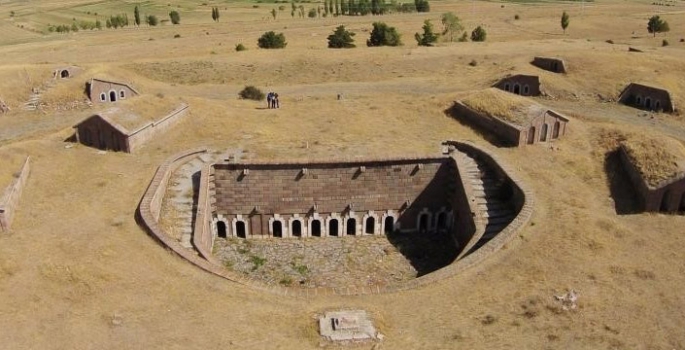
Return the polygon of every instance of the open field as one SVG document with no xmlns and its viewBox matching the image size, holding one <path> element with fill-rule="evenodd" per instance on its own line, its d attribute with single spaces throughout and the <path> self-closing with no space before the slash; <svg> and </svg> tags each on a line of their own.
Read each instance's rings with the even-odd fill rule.
<svg viewBox="0 0 685 350">
<path fill-rule="evenodd" d="M 125 10 L 132 20 L 134 1 L 4 1 L 0 1 L 0 96 L 13 110 L 0 116 L 0 186 L 5 186 L 26 155 L 32 156 L 32 170 L 10 233 L 0 235 L 0 349 L 308 349 L 321 347 L 313 316 L 336 307 L 368 309 L 385 339 L 377 349 L 685 349 L 685 216 L 654 214 L 617 215 L 618 201 L 631 201 L 626 181 L 606 157 L 622 133 L 638 134 L 647 129 L 685 141 L 684 115 L 649 113 L 610 102 L 632 80 L 668 87 L 679 109 L 685 107 L 685 1 L 669 2 L 670 7 L 651 5 L 651 1 L 540 2 L 526 3 L 445 0 L 431 2 L 431 13 L 312 19 L 291 17 L 289 4 L 234 2 L 147 1 L 141 7 L 163 18 L 170 7 L 180 10 L 183 24 L 47 35 L 47 25 L 116 14 Z M 137 226 L 133 213 L 157 166 L 171 154 L 201 145 L 219 150 L 242 148 L 251 159 L 398 156 L 439 151 L 439 142 L 448 139 L 466 139 L 491 149 L 524 179 L 535 193 L 538 202 L 530 225 L 503 250 L 463 274 L 403 293 L 358 297 L 315 297 L 305 300 L 268 294 L 219 279 L 169 253 Z M 551 146 L 496 149 L 476 132 L 444 114 L 455 99 L 491 85 L 505 74 L 537 73 L 550 96 L 534 99 L 571 117 L 566 136 Z M 109 77 L 131 83 L 143 96 L 170 101 L 170 111 L 180 98 L 191 106 L 190 118 L 132 154 L 106 152 L 79 145 L 65 149 L 74 124 L 94 112 L 96 107 L 60 108 L 83 99 L 83 84 L 91 77 Z M 489 33 L 486 43 L 443 43 L 431 48 L 417 47 L 413 35 L 428 18 L 439 28 L 441 13 L 455 11 L 469 31 L 481 23 Z M 42 95 L 46 106 L 36 112 L 21 110 L 32 89 L 49 81 L 53 70 L 69 63 L 85 68 L 81 75 L 48 88 Z M 374 20 L 397 27 L 406 45 L 400 47 L 369 48 L 364 45 Z M 263 102 L 239 100 L 236 94 L 247 84 L 281 95 L 281 110 L 268 110 Z M 327 50 L 326 38 L 339 23 L 356 32 L 357 49 Z M 563 56 L 570 68 L 566 76 L 537 70 L 528 63 L 536 56 Z M 259 50 L 256 38 L 269 29 L 285 33 L 289 45 L 284 50 Z M 580 293 L 578 310 L 563 311 L 553 297 L 571 288 Z M 653 36 L 646 31 L 647 19 L 658 13 L 670 23 L 671 31 Z M 566 35 L 562 35 L 558 20 L 564 9 L 572 16 Z M 614 201 L 609 187 L 622 183 L 627 194 Z M 221 7 L 221 23 L 210 22 L 211 6 Z M 274 21 L 268 11 L 286 5 Z M 628 46 L 640 48 L 644 53 L 628 53 Z M 233 51 L 242 42 L 248 51 Z M 372 343 L 352 347 L 369 350 Z"/>
</svg>

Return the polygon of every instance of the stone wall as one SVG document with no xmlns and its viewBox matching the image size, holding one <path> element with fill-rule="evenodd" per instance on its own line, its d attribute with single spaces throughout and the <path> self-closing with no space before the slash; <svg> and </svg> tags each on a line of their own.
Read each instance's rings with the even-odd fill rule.
<svg viewBox="0 0 685 350">
<path fill-rule="evenodd" d="M 640 210 L 650 212 L 685 212 L 685 174 L 681 174 L 655 188 L 648 186 L 641 176 L 639 171 L 630 160 L 624 147 L 621 145 L 618 150 L 623 167 L 631 181 L 636 192 L 639 203 Z"/>
<path fill-rule="evenodd" d="M 184 103 L 182 105 L 167 115 L 153 122 L 147 124 L 128 134 L 128 147 L 130 153 L 134 151 L 143 144 L 179 123 L 183 117 L 187 115 L 189 111 L 189 106 Z"/>
<path fill-rule="evenodd" d="M 246 236 L 274 236 L 274 220 L 282 222 L 281 236 L 287 236 L 293 220 L 302 220 L 303 236 L 316 234 L 316 229 L 310 226 L 313 220 L 319 220 L 322 227 L 320 236 L 369 233 L 378 234 L 386 231 L 383 225 L 387 216 L 394 216 L 394 229 L 405 231 L 418 230 L 421 225 L 421 215 L 427 215 L 422 225 L 425 230 L 434 230 L 439 213 L 445 213 L 442 219 L 447 221 L 451 216 L 451 204 L 456 186 L 454 174 L 456 165 L 450 157 L 436 157 L 361 161 L 269 163 L 224 163 L 215 165 L 215 210 L 219 218 L 225 222 L 230 231 L 237 235 L 236 220 L 246 223 Z M 372 216 L 372 229 L 366 229 L 366 220 Z M 348 223 L 357 227 L 348 227 Z"/>
<path fill-rule="evenodd" d="M 92 103 L 102 103 L 113 102 L 129 98 L 137 95 L 137 92 L 125 84 L 92 79 L 88 84 L 89 97 Z"/>
<path fill-rule="evenodd" d="M 483 132 L 496 136 L 501 143 L 516 146 L 520 144 L 521 140 L 525 141 L 525 134 L 515 127 L 500 120 L 477 112 L 471 109 L 457 100 L 451 108 L 450 113 L 458 119 L 473 126 Z"/>
<path fill-rule="evenodd" d="M 540 81 L 538 76 L 522 75 L 516 75 L 504 78 L 494 86 L 502 90 L 514 93 L 519 95 L 526 96 L 537 96 L 541 94 L 540 85 Z"/>
<path fill-rule="evenodd" d="M 551 110 L 547 110 L 543 115 L 531 120 L 530 126 L 527 131 L 522 132 L 522 137 L 519 141 L 519 145 L 528 144 L 533 144 L 550 141 L 559 138 L 565 134 L 568 119 Z"/>
<path fill-rule="evenodd" d="M 203 258 L 210 260 L 213 258 L 212 253 L 212 249 L 214 241 L 214 235 L 211 228 L 211 209 L 209 188 L 210 186 L 210 173 L 212 169 L 209 164 L 204 164 L 200 172 L 200 180 L 198 194 L 198 200 L 194 220 L 195 220 L 193 232 L 193 244 Z"/>
<path fill-rule="evenodd" d="M 642 109 L 669 112 L 669 113 L 675 111 L 676 109 L 669 92 L 665 90 L 640 84 L 630 83 L 623 91 L 618 98 L 620 103 L 636 107 Z"/>
<path fill-rule="evenodd" d="M 24 187 L 27 181 L 30 171 L 30 157 L 27 157 L 19 173 L 18 177 L 14 179 L 12 183 L 6 188 L 0 200 L 0 232 L 9 232 L 14 216 L 17 207 Z"/>
<path fill-rule="evenodd" d="M 130 152 L 128 142 L 128 136 L 115 128 L 107 121 L 103 119 L 98 115 L 94 115 L 78 124 L 76 127 L 76 137 L 77 141 L 87 146 L 93 147 L 106 150 Z"/>
<path fill-rule="evenodd" d="M 535 57 L 531 63 L 531 64 L 540 68 L 551 72 L 560 73 L 566 73 L 567 71 L 566 64 L 562 59 L 556 58 L 539 57 Z"/>
</svg>

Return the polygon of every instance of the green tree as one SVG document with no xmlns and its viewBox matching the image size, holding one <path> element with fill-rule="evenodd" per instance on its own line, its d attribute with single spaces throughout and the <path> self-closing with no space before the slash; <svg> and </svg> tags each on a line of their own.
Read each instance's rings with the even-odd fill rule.
<svg viewBox="0 0 685 350">
<path fill-rule="evenodd" d="M 442 36 L 446 38 L 451 42 L 455 40 L 455 34 L 462 31 L 464 28 L 460 20 L 455 14 L 451 12 L 447 12 L 441 16 L 441 20 L 443 27 Z"/>
<path fill-rule="evenodd" d="M 180 15 L 178 11 L 172 10 L 169 14 L 170 19 L 172 23 L 173 24 L 175 25 L 180 24 Z"/>
<path fill-rule="evenodd" d="M 340 11 L 342 15 L 348 15 L 349 9 L 349 3 L 345 0 L 340 0 Z"/>
<path fill-rule="evenodd" d="M 481 42 L 486 40 L 487 33 L 486 32 L 481 26 L 479 26 L 473 30 L 471 34 L 471 40 L 475 42 Z"/>
<path fill-rule="evenodd" d="M 563 11 L 561 18 L 561 26 L 564 33 L 565 35 L 565 31 L 569 25 L 570 19 L 570 17 L 566 11 Z"/>
<path fill-rule="evenodd" d="M 438 40 L 438 35 L 433 32 L 433 26 L 430 20 L 425 20 L 423 27 L 423 34 L 415 33 L 415 38 L 419 46 L 432 46 Z"/>
<path fill-rule="evenodd" d="M 276 9 L 272 9 L 271 12 L 271 14 L 274 20 L 276 20 L 277 14 L 277 13 Z"/>
<path fill-rule="evenodd" d="M 356 34 L 346 30 L 344 25 L 340 25 L 334 30 L 333 34 L 329 35 L 327 39 L 328 39 L 328 48 L 352 48 L 357 47 L 353 44 L 354 40 L 352 37 Z"/>
<path fill-rule="evenodd" d="M 212 10 L 212 18 L 215 22 L 219 22 L 220 15 L 219 8 L 217 7 L 213 7 Z"/>
<path fill-rule="evenodd" d="M 283 48 L 287 45 L 285 37 L 283 33 L 276 34 L 274 31 L 270 31 L 263 34 L 258 40 L 258 47 L 266 49 L 272 49 Z"/>
<path fill-rule="evenodd" d="M 137 26 L 139 26 L 141 22 L 140 20 L 140 16 L 139 7 L 136 5 L 134 9 L 134 24 Z"/>
<path fill-rule="evenodd" d="M 357 5 L 354 0 L 348 0 L 348 15 L 353 16 L 351 15 L 356 15 L 358 14 L 358 10 Z"/>
<path fill-rule="evenodd" d="M 335 15 L 336 17 L 340 15 L 340 4 L 339 0 L 335 0 L 334 8 L 335 10 Z"/>
<path fill-rule="evenodd" d="M 373 29 L 367 42 L 367 46 L 371 47 L 374 46 L 398 46 L 402 45 L 401 39 L 400 35 L 394 27 L 388 27 L 385 23 L 381 22 L 374 22 L 373 25 Z"/>
<path fill-rule="evenodd" d="M 73 23 L 72 24 L 70 29 L 72 30 L 70 31 L 77 32 L 79 29 L 76 23 L 75 22 Z"/>
<path fill-rule="evenodd" d="M 369 1 L 370 0 L 360 0 L 359 3 L 358 8 L 359 6 L 359 14 L 363 16 L 365 16 L 371 13 L 371 5 Z"/>
<path fill-rule="evenodd" d="M 670 27 L 666 21 L 661 19 L 660 16 L 656 15 L 650 18 L 648 23 L 648 27 L 647 28 L 649 33 L 653 33 L 654 37 L 655 37 L 657 33 L 666 32 L 670 31 Z"/>
<path fill-rule="evenodd" d="M 154 15 L 148 15 L 146 18 L 146 23 L 150 26 L 157 26 L 159 22 L 157 17 Z"/>
<path fill-rule="evenodd" d="M 102 24 L 100 20 L 98 19 L 96 19 L 95 24 L 95 28 L 99 30 L 103 29 L 102 28 Z"/>
<path fill-rule="evenodd" d="M 328 9 L 327 14 L 331 14 L 331 16 L 334 12 L 333 0 L 329 0 L 328 5 Z"/>
<path fill-rule="evenodd" d="M 428 1 L 426 0 L 415 0 L 415 5 L 417 13 L 418 12 L 430 12 L 430 6 Z"/>
</svg>

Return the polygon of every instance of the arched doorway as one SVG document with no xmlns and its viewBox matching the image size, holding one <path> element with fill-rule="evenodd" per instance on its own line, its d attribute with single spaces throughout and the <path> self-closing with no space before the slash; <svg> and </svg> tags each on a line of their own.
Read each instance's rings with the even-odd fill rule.
<svg viewBox="0 0 685 350">
<path fill-rule="evenodd" d="M 511 84 L 507 83 L 504 85 L 504 90 L 508 92 L 510 91 L 510 85 Z"/>
<path fill-rule="evenodd" d="M 62 70 L 60 73 L 60 77 L 64 79 L 69 78 L 69 71 L 67 70 Z"/>
<path fill-rule="evenodd" d="M 555 121 L 553 128 L 552 138 L 555 139 L 559 137 L 560 126 L 560 122 L 559 121 Z"/>
<path fill-rule="evenodd" d="M 516 94 L 520 94 L 520 86 L 519 84 L 515 84 L 514 87 L 513 92 Z"/>
<path fill-rule="evenodd" d="M 541 142 L 545 142 L 547 140 L 547 136 L 548 128 L 547 124 L 543 124 L 541 128 L 540 139 Z"/>
<path fill-rule="evenodd" d="M 110 102 L 116 102 L 117 100 L 117 95 L 115 91 L 110 91 L 109 95 L 110 99 Z"/>
<path fill-rule="evenodd" d="M 376 224 L 375 221 L 375 217 L 371 216 L 367 218 L 365 225 L 365 233 L 368 234 L 375 234 L 375 228 Z"/>
<path fill-rule="evenodd" d="M 645 100 L 645 108 L 649 110 L 651 110 L 652 106 L 651 99 L 650 97 L 646 97 Z"/>
<path fill-rule="evenodd" d="M 523 89 L 523 94 L 525 95 L 529 95 L 530 91 L 530 89 L 528 85 L 525 85 Z"/>
<path fill-rule="evenodd" d="M 654 105 L 654 109 L 657 111 L 659 111 L 661 108 L 660 101 L 656 100 L 658 101 L 655 101 Z"/>
<path fill-rule="evenodd" d="M 558 62 L 554 61 L 556 62 L 552 62 L 552 71 L 555 72 L 559 72 L 558 63 Z"/>
<path fill-rule="evenodd" d="M 236 236 L 240 238 L 246 238 L 246 225 L 244 221 L 240 220 L 236 222 Z"/>
<path fill-rule="evenodd" d="M 217 231 L 217 236 L 221 238 L 225 238 L 227 237 L 227 233 L 226 224 L 222 221 L 218 221 L 216 225 Z"/>
<path fill-rule="evenodd" d="M 444 212 L 440 212 L 437 217 L 436 223 L 437 229 L 438 229 L 442 230 L 447 228 L 447 214 Z"/>
<path fill-rule="evenodd" d="M 384 232 L 386 235 L 394 232 L 394 226 L 395 220 L 393 216 L 387 216 L 384 221 Z"/>
<path fill-rule="evenodd" d="M 535 141 L 535 127 L 531 127 L 528 132 L 528 138 L 527 143 L 529 144 L 533 144 Z"/>
<path fill-rule="evenodd" d="M 316 219 L 311 221 L 311 236 L 316 237 L 321 237 L 321 220 Z"/>
<path fill-rule="evenodd" d="M 346 234 L 349 235 L 355 235 L 356 233 L 356 219 L 352 218 L 348 218 L 346 222 Z"/>
<path fill-rule="evenodd" d="M 328 232 L 329 236 L 339 236 L 339 220 L 337 219 L 330 219 L 329 222 L 328 228 Z"/>
<path fill-rule="evenodd" d="M 642 100 L 640 96 L 637 96 L 636 99 L 636 105 L 638 106 L 642 106 Z"/>
<path fill-rule="evenodd" d="M 428 222 L 429 222 L 428 218 L 428 214 L 423 213 L 425 214 L 420 214 L 419 219 L 419 226 L 418 228 L 419 232 L 426 232 L 428 229 Z"/>
<path fill-rule="evenodd" d="M 295 220 L 292 222 L 291 233 L 292 231 L 292 236 L 297 237 L 301 237 L 302 235 L 302 222 L 299 220 Z"/>
<path fill-rule="evenodd" d="M 283 237 L 283 226 L 281 221 L 279 220 L 274 220 L 272 224 L 272 229 L 273 237 L 277 237 L 279 238 Z"/>
</svg>

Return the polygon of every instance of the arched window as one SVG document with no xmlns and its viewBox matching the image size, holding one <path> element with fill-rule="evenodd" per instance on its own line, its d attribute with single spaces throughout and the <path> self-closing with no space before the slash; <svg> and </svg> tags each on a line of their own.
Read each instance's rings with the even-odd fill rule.
<svg viewBox="0 0 685 350">
<path fill-rule="evenodd" d="M 69 71 L 67 70 L 62 70 L 60 73 L 61 78 L 66 79 L 64 78 L 69 78 Z"/>
<path fill-rule="evenodd" d="M 387 216 L 384 221 L 384 232 L 386 235 L 389 234 L 393 233 L 394 231 L 395 218 L 392 216 Z"/>
<path fill-rule="evenodd" d="M 110 96 L 110 102 L 116 102 L 117 100 L 117 95 L 115 91 L 110 91 L 109 96 L 110 94 L 109 98 Z"/>
<path fill-rule="evenodd" d="M 237 220 L 235 224 L 236 228 L 236 236 L 240 238 L 246 238 L 247 234 L 246 226 L 245 221 L 241 220 Z"/>
<path fill-rule="evenodd" d="M 317 237 L 321 237 L 321 233 L 322 229 L 321 224 L 321 220 L 317 219 L 315 219 L 311 221 L 311 236 Z"/>
<path fill-rule="evenodd" d="M 669 212 L 670 210 L 670 205 L 671 193 L 670 191 L 666 191 L 663 195 L 661 203 L 660 210 L 662 212 Z"/>
<path fill-rule="evenodd" d="M 559 121 L 555 121 L 553 128 L 552 139 L 555 139 L 559 137 L 560 127 L 560 123 Z"/>
<path fill-rule="evenodd" d="M 104 102 L 105 100 L 106 102 L 106 95 L 105 93 L 101 93 L 100 96 L 100 100 Z"/>
<path fill-rule="evenodd" d="M 513 92 L 516 94 L 520 94 L 520 86 L 517 82 L 515 85 L 514 83 L 514 87 Z"/>
<path fill-rule="evenodd" d="M 125 92 L 124 90 L 120 90 L 120 94 L 119 94 L 121 99 L 124 99 L 125 97 Z"/>
<path fill-rule="evenodd" d="M 645 108 L 647 109 L 651 109 L 652 107 L 651 99 L 650 97 L 646 97 L 645 100 Z"/>
<path fill-rule="evenodd" d="M 437 229 L 446 229 L 447 227 L 447 213 L 445 212 L 441 212 L 437 215 L 436 224 Z"/>
<path fill-rule="evenodd" d="M 337 219 L 331 219 L 329 220 L 328 229 L 328 235 L 331 236 L 339 236 L 340 232 L 339 231 L 339 220 Z"/>
<path fill-rule="evenodd" d="M 301 220 L 293 220 L 292 223 L 291 231 L 293 236 L 296 237 L 301 237 L 302 235 L 302 224 Z"/>
<path fill-rule="evenodd" d="M 530 89 L 528 85 L 525 85 L 523 89 L 523 93 L 524 95 L 528 95 L 530 91 Z"/>
<path fill-rule="evenodd" d="M 367 218 L 365 225 L 365 233 L 368 234 L 375 234 L 376 225 L 376 221 L 375 217 L 371 216 Z"/>
<path fill-rule="evenodd" d="M 535 127 L 531 127 L 528 132 L 528 144 L 533 144 L 535 141 Z"/>
<path fill-rule="evenodd" d="M 429 216 L 427 213 L 423 213 L 419 215 L 418 226 L 418 231 L 421 232 L 427 232 L 429 227 Z"/>
<path fill-rule="evenodd" d="M 216 224 L 217 232 L 217 236 L 221 238 L 225 238 L 227 237 L 227 233 L 226 224 L 222 221 L 218 221 Z"/>
<path fill-rule="evenodd" d="M 346 234 L 349 235 L 356 235 L 356 219 L 354 218 L 348 218 L 346 222 Z"/>
<path fill-rule="evenodd" d="M 547 124 L 543 124 L 541 128 L 540 136 L 540 140 L 541 142 L 545 142 L 547 139 L 548 126 Z"/>
<path fill-rule="evenodd" d="M 504 86 L 504 90 L 506 91 L 510 91 L 510 84 L 508 83 L 507 82 Z"/>
</svg>

